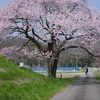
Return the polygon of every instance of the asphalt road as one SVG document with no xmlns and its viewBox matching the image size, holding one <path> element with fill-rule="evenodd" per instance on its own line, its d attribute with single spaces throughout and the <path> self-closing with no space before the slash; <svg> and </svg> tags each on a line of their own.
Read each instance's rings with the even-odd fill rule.
<svg viewBox="0 0 100 100">
<path fill-rule="evenodd" d="M 76 81 L 61 91 L 51 98 L 50 100 L 100 100 L 100 81 L 95 80 L 95 78 L 92 73 L 89 73 L 89 75 L 83 75 Z"/>
</svg>

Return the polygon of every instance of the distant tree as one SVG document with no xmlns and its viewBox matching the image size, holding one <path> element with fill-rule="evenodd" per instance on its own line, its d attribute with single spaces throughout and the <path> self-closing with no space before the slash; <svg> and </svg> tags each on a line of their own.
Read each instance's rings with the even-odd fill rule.
<svg viewBox="0 0 100 100">
<path fill-rule="evenodd" d="M 89 51 L 88 49 L 92 39 L 94 39 L 95 36 L 99 37 L 100 35 L 100 25 L 99 21 L 100 17 L 98 17 L 100 14 L 99 13 L 96 15 L 92 14 L 86 2 L 88 0 L 13 0 L 9 5 L 5 7 L 0 9 L 0 36 L 2 37 L 6 36 L 5 38 L 9 35 L 14 37 L 14 36 L 18 37 L 27 38 L 28 42 L 24 45 L 22 46 L 31 46 L 33 45 L 27 45 L 31 42 L 36 45 L 36 51 L 29 54 L 30 53 L 26 52 L 31 58 L 35 53 L 35 56 L 37 56 L 43 59 L 43 57 L 47 60 L 48 70 L 48 75 L 51 77 L 56 77 L 56 73 L 58 61 L 61 52 L 67 49 L 72 48 L 80 48 L 85 49 L 88 53 L 92 55 Z M 84 46 L 76 45 L 74 45 L 74 41 L 80 39 Z M 44 47 L 42 44 L 46 45 L 44 49 Z"/>
<path fill-rule="evenodd" d="M 86 56 L 81 58 L 80 57 L 78 64 L 79 62 L 79 66 L 84 67 L 87 65 L 89 68 L 94 61 L 95 63 L 95 59 L 93 58 L 88 57 L 90 56 Z"/>
</svg>

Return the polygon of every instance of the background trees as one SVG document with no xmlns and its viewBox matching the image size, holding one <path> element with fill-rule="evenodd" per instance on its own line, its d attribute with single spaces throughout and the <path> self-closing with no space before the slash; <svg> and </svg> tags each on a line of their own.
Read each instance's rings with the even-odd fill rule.
<svg viewBox="0 0 100 100">
<path fill-rule="evenodd" d="M 35 53 L 33 52 L 29 53 L 25 52 L 25 54 L 27 53 L 27 55 L 31 57 L 34 55 L 39 58 L 44 59 L 44 57 L 47 61 L 48 67 L 48 75 L 54 77 L 56 77 L 56 71 L 59 58 L 61 52 L 64 50 L 71 48 L 81 48 L 85 50 L 90 54 L 92 55 L 93 54 L 89 50 L 89 49 L 93 50 L 91 44 L 92 46 L 92 40 L 96 42 L 97 41 L 99 36 L 100 36 L 100 23 L 98 23 L 99 17 L 99 13 L 95 15 L 91 11 L 88 6 L 86 2 L 85 3 L 86 0 L 37 0 L 13 0 L 8 6 L 0 10 L 1 15 L 0 16 L 0 33 L 2 37 L 7 36 L 6 34 L 9 34 L 9 36 L 18 37 L 27 38 L 27 42 L 22 46 L 24 46 L 28 45 L 29 49 L 33 49 L 34 52 L 35 49 Z M 75 44 L 75 40 L 80 41 L 80 44 Z M 32 45 L 35 44 L 36 48 L 31 48 Z M 30 41 L 33 44 L 29 45 Z"/>
</svg>

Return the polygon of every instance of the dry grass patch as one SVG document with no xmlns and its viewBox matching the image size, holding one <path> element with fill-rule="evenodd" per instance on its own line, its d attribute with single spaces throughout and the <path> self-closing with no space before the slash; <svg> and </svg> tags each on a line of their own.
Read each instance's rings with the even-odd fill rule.
<svg viewBox="0 0 100 100">
<path fill-rule="evenodd" d="M 21 79 L 12 81 L 10 82 L 13 82 L 18 85 L 25 84 L 26 83 L 30 83 L 32 80 L 28 78 L 23 78 L 25 79 Z"/>
<path fill-rule="evenodd" d="M 0 66 L 0 72 L 6 72 L 6 69 L 5 68 L 1 68 Z"/>
</svg>

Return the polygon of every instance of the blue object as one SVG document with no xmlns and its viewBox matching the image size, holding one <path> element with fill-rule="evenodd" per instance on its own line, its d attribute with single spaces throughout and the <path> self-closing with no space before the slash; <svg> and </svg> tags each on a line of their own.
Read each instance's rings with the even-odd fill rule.
<svg viewBox="0 0 100 100">
<path fill-rule="evenodd" d="M 79 70 L 79 66 L 67 66 L 65 67 L 59 67 L 58 66 L 57 71 L 68 71 Z M 31 70 L 36 71 L 47 71 L 47 68 L 41 68 L 35 67 L 37 68 L 31 68 Z"/>
</svg>

